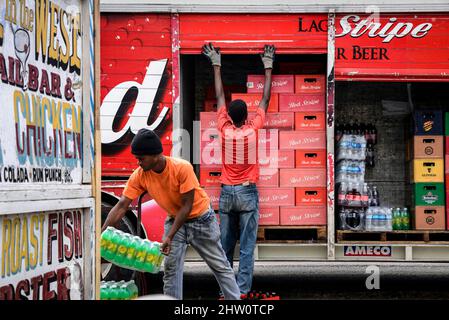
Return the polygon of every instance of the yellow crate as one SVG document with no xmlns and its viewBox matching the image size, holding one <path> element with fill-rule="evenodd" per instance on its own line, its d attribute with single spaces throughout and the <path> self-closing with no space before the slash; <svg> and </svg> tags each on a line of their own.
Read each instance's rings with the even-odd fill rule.
<svg viewBox="0 0 449 320">
<path fill-rule="evenodd" d="M 438 159 L 433 159 L 427 158 L 429 159 L 413 159 L 413 168 L 411 178 L 411 183 L 422 182 L 444 182 L 444 158 Z"/>
</svg>

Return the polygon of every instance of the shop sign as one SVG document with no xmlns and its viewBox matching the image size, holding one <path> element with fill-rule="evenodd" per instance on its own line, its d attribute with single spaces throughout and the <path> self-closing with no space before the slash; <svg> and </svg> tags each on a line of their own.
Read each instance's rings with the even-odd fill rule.
<svg viewBox="0 0 449 320">
<path fill-rule="evenodd" d="M 43 0 L 7 0 L 0 2 L 0 101 L 1 108 L 0 117 L 0 185 L 33 184 L 71 184 L 82 183 L 82 121 L 83 117 L 81 81 L 82 77 L 81 4 L 80 0 L 55 1 Z"/>
<path fill-rule="evenodd" d="M 66 300 L 83 299 L 84 281 L 84 238 L 83 229 L 84 221 L 82 208 L 62 211 L 50 212 L 40 212 L 28 214 L 8 215 L 0 216 L 0 300 Z"/>
</svg>

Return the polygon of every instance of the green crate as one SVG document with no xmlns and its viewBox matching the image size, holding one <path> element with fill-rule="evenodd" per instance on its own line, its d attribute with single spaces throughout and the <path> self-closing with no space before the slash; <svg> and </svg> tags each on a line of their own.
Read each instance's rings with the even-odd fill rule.
<svg viewBox="0 0 449 320">
<path fill-rule="evenodd" d="M 444 183 L 415 183 L 413 189 L 414 190 L 413 195 L 413 202 L 415 206 L 445 206 L 445 190 Z"/>
</svg>

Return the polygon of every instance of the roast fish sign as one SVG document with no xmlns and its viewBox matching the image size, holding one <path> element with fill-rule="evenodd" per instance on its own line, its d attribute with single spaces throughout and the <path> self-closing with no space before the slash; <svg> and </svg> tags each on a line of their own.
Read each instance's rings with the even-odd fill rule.
<svg viewBox="0 0 449 320">
<path fill-rule="evenodd" d="M 81 26 L 80 0 L 55 1 L 43 0 L 8 0 L 0 2 L 0 103 L 1 107 L 0 118 L 2 129 L 0 133 L 0 185 L 23 184 L 33 183 L 44 184 L 81 183 L 82 171 L 82 96 L 80 82 L 82 76 L 81 41 Z"/>
</svg>

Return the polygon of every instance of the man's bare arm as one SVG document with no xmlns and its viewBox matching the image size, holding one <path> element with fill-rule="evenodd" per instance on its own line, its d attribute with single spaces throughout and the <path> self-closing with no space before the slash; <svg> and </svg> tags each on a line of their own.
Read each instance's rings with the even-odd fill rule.
<svg viewBox="0 0 449 320">
<path fill-rule="evenodd" d="M 119 201 L 110 211 L 107 217 L 105 222 L 102 227 L 101 231 L 103 232 L 108 226 L 115 226 L 123 217 L 126 213 L 132 201 L 132 200 L 123 195 L 122 195 Z"/>
<path fill-rule="evenodd" d="M 213 65 L 214 71 L 214 79 L 216 96 L 217 102 L 217 106 L 218 108 L 225 105 L 225 97 L 224 90 L 221 77 L 221 66 Z"/>
<path fill-rule="evenodd" d="M 265 79 L 263 96 L 259 105 L 259 107 L 263 109 L 266 113 L 268 107 L 271 96 L 272 78 L 272 69 L 265 69 Z"/>
<path fill-rule="evenodd" d="M 275 50 L 275 46 L 265 45 L 264 52 L 261 56 L 262 61 L 264 65 L 265 73 L 265 80 L 264 87 L 263 96 L 259 105 L 266 113 L 268 107 L 271 96 L 272 78 L 272 72 Z"/>
</svg>

